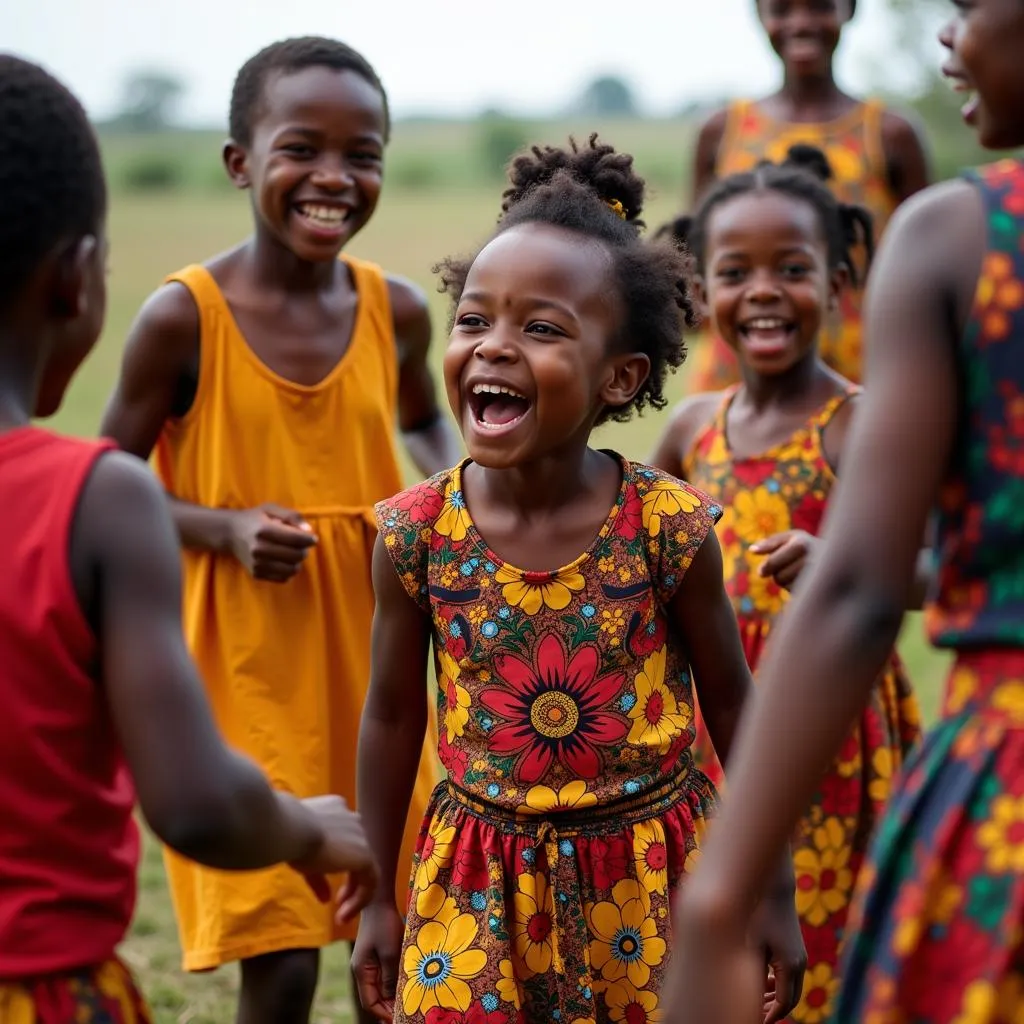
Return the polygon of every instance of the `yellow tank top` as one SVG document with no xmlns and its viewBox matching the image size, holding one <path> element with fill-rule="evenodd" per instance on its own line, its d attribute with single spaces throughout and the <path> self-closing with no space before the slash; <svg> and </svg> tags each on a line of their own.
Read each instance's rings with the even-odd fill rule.
<svg viewBox="0 0 1024 1024">
<path fill-rule="evenodd" d="M 815 146 L 826 154 L 835 177 L 828 183 L 841 202 L 863 206 L 872 215 L 875 240 L 879 238 L 898 202 L 890 187 L 882 141 L 883 104 L 875 99 L 863 102 L 841 117 L 824 123 L 796 123 L 777 121 L 763 113 L 754 101 L 742 100 L 729 106 L 726 126 L 716 159 L 715 178 L 751 171 L 760 160 L 783 161 L 789 148 L 797 143 Z M 862 288 L 845 288 L 839 310 L 821 332 L 820 353 L 822 360 L 851 381 L 860 382 L 862 375 L 861 315 Z M 692 391 L 719 390 L 739 381 L 738 365 L 734 353 L 717 337 L 709 337 L 698 347 L 697 364 L 688 381 Z M 863 285 L 866 263 L 863 251 L 853 253 L 858 279 Z"/>
<path fill-rule="evenodd" d="M 232 556 L 185 550 L 184 622 L 188 641 L 203 677 L 219 727 L 229 744 L 254 758 L 275 785 L 302 796 L 334 792 L 355 803 L 355 752 L 370 666 L 369 647 L 373 605 L 370 563 L 376 534 L 372 505 L 402 487 L 395 446 L 398 368 L 387 281 L 378 267 L 345 256 L 359 297 L 349 348 L 322 382 L 308 387 L 280 377 L 258 358 L 241 334 L 225 298 L 208 270 L 195 264 L 168 278 L 187 286 L 199 309 L 201 337 L 197 393 L 188 414 L 167 424 L 154 451 L 154 468 L 169 492 L 183 500 L 213 508 L 247 509 L 269 501 L 297 510 L 309 521 L 320 540 L 298 574 L 285 585 L 254 580 Z M 329 906 L 320 905 L 302 879 L 287 867 L 240 875 L 209 871 L 170 855 L 168 865 L 187 969 L 198 970 L 280 949 L 319 947 L 335 937 L 354 937 L 354 927 L 335 933 Z M 424 756 L 407 831 L 404 863 L 410 864 L 415 836 L 436 777 L 434 754 Z M 426 748 L 436 750 L 436 736 L 428 736 Z"/>
</svg>

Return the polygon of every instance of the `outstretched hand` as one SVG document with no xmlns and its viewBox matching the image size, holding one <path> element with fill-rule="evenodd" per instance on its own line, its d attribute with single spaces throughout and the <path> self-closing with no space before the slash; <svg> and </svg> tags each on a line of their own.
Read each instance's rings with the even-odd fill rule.
<svg viewBox="0 0 1024 1024">
<path fill-rule="evenodd" d="M 802 530 L 788 530 L 773 535 L 750 546 L 750 550 L 752 554 L 768 556 L 758 568 L 760 577 L 772 577 L 779 586 L 789 589 L 806 566 L 819 542 L 818 538 Z"/>
</svg>

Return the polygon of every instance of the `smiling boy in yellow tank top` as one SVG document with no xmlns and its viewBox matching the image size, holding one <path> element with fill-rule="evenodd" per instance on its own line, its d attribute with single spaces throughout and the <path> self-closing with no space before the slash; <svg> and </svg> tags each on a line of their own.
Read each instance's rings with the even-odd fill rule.
<svg viewBox="0 0 1024 1024">
<path fill-rule="evenodd" d="M 342 43 L 310 37 L 273 44 L 245 64 L 235 82 L 225 163 L 233 184 L 251 193 L 255 235 L 231 251 L 176 273 L 147 301 L 128 338 L 120 380 L 103 421 L 103 433 L 153 463 L 169 494 L 184 550 L 186 632 L 225 739 L 257 761 L 276 785 L 299 794 L 339 792 L 353 800 L 357 733 L 367 684 L 373 599 L 369 562 L 375 537 L 372 505 L 402 488 L 394 440 L 396 417 L 414 461 L 428 475 L 459 461 L 456 438 L 439 411 L 427 362 L 431 326 L 424 298 L 412 285 L 339 252 L 371 217 L 378 201 L 389 121 L 384 88 L 366 60 Z M 354 939 L 355 929 L 336 930 L 331 909 L 284 869 L 235 875 L 208 871 L 169 855 L 166 859 L 187 969 L 201 972 L 238 959 L 243 967 L 239 1020 L 246 1024 L 307 1020 L 316 987 L 319 948 L 337 938 Z M 410 864 L 417 823 L 437 777 L 433 757 L 424 754 L 407 829 L 405 855 Z"/>
</svg>

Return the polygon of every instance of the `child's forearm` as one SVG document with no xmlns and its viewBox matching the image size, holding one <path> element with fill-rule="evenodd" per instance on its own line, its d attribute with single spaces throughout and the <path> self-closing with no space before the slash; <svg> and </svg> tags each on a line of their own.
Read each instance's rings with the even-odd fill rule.
<svg viewBox="0 0 1024 1024">
<path fill-rule="evenodd" d="M 230 552 L 232 537 L 232 524 L 237 514 L 236 510 L 211 508 L 190 503 L 169 495 L 172 517 L 180 538 L 182 547 L 195 550 L 211 551 L 220 554 Z"/>
<path fill-rule="evenodd" d="M 359 738 L 357 772 L 357 807 L 360 812 L 369 844 L 379 866 L 382 881 L 375 902 L 393 903 L 402 840 L 423 747 L 426 728 L 426 701 L 421 709 L 410 709 L 387 718 L 375 716 L 369 705 L 364 711 Z"/>
</svg>

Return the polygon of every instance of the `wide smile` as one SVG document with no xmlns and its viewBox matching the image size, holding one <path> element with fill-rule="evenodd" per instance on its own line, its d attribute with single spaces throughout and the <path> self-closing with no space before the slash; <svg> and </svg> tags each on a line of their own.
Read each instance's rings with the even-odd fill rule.
<svg viewBox="0 0 1024 1024">
<path fill-rule="evenodd" d="M 746 321 L 739 326 L 738 333 L 746 351 L 752 354 L 768 356 L 779 354 L 789 348 L 797 332 L 797 323 L 778 317 L 758 317 Z"/>
<path fill-rule="evenodd" d="M 980 104 L 980 99 L 979 95 L 968 79 L 963 75 L 943 68 L 943 74 L 953 91 L 959 93 L 966 94 L 966 99 L 960 110 L 961 117 L 969 124 L 973 124 Z"/>
<path fill-rule="evenodd" d="M 509 433 L 521 424 L 532 408 L 532 403 L 529 398 L 516 388 L 503 384 L 478 382 L 468 388 L 466 403 L 475 427 L 493 436 L 497 436 Z"/>
<path fill-rule="evenodd" d="M 353 207 L 314 201 L 301 201 L 294 204 L 292 208 L 296 216 L 306 229 L 325 238 L 334 238 L 344 236 L 348 231 L 354 212 Z"/>
</svg>

